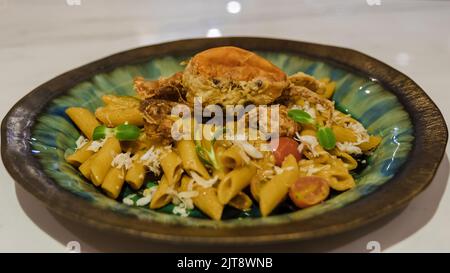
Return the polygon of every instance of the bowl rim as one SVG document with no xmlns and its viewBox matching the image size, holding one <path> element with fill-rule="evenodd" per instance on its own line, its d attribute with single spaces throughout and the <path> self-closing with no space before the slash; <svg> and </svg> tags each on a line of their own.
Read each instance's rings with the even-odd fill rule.
<svg viewBox="0 0 450 273">
<path fill-rule="evenodd" d="M 249 244 L 270 243 L 308 239 L 332 235 L 353 229 L 370 223 L 403 207 L 430 184 L 444 155 L 448 137 L 448 130 L 441 112 L 427 94 L 412 80 L 402 73 L 382 62 L 363 53 L 346 48 L 298 41 L 256 37 L 222 37 L 220 38 L 203 38 L 180 40 L 141 47 L 117 53 L 74 69 L 58 76 L 37 87 L 16 103 L 3 119 L 1 127 L 1 152 L 3 163 L 13 179 L 40 200 L 52 211 L 69 219 L 105 230 L 109 230 L 153 240 L 202 244 Z M 319 217 L 268 227 L 242 227 L 222 229 L 206 229 L 162 224 L 157 222 L 142 221 L 136 217 L 128 217 L 110 210 L 100 208 L 62 188 L 44 173 L 36 157 L 32 155 L 29 140 L 37 117 L 54 98 L 64 94 L 72 87 L 96 74 L 110 71 L 121 66 L 140 63 L 151 58 L 167 55 L 182 55 L 224 45 L 232 45 L 256 51 L 280 51 L 308 56 L 351 71 L 356 74 L 376 80 L 387 90 L 395 95 L 410 117 L 414 130 L 413 146 L 408 159 L 392 178 L 372 193 L 341 208 L 324 213 Z"/>
</svg>

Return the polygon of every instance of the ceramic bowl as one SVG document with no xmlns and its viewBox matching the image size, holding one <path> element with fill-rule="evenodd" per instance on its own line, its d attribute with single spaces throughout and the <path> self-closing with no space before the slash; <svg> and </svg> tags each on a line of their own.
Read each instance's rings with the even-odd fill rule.
<svg viewBox="0 0 450 273">
<path fill-rule="evenodd" d="M 38 87 L 17 103 L 2 122 L 2 156 L 4 164 L 14 179 L 44 203 L 51 210 L 73 220 L 101 228 L 153 239 L 197 243 L 263 243 L 305 239 L 334 234 L 364 225 L 403 207 L 431 182 L 444 153 L 447 140 L 447 130 L 444 119 L 436 106 L 418 85 L 406 76 L 385 64 L 360 52 L 344 48 L 300 42 L 274 39 L 236 37 L 226 38 L 184 40 L 138 48 L 113 55 L 63 74 Z M 63 111 L 69 106 L 82 106 L 93 110 L 102 104 L 100 97 L 104 94 L 133 95 L 132 78 L 139 75 L 149 79 L 156 79 L 161 76 L 168 76 L 183 69 L 180 62 L 207 48 L 225 45 L 233 45 L 257 52 L 289 74 L 302 71 L 318 78 L 328 77 L 337 83 L 334 98 L 337 108 L 355 117 L 368 129 L 369 133 L 382 136 L 382 143 L 369 158 L 367 167 L 357 175 L 355 188 L 330 199 L 320 205 L 290 213 L 261 218 L 243 218 L 220 221 L 178 216 L 143 208 L 131 207 L 107 197 L 81 176 L 77 169 L 65 162 L 64 155 L 67 149 L 74 148 L 79 132 Z"/>
</svg>

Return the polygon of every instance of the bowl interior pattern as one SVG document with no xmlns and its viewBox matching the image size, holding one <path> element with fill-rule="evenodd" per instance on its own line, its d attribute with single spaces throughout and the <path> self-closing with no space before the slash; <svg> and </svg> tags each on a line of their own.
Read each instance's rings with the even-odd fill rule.
<svg viewBox="0 0 450 273">
<path fill-rule="evenodd" d="M 337 108 L 350 114 L 361 122 L 368 129 L 369 133 L 382 136 L 382 142 L 368 159 L 368 165 L 356 178 L 357 186 L 319 205 L 290 213 L 261 218 L 234 219 L 223 221 L 217 221 L 172 215 L 154 211 L 144 208 L 130 207 L 107 197 L 81 176 L 77 169 L 64 161 L 66 151 L 75 148 L 75 142 L 80 134 L 74 125 L 64 112 L 67 107 L 74 106 L 86 107 L 92 111 L 102 105 L 101 96 L 105 94 L 134 95 L 132 84 L 133 77 L 140 75 L 148 79 L 156 79 L 161 76 L 168 76 L 183 69 L 179 62 L 189 59 L 190 56 L 165 56 L 148 60 L 143 63 L 119 67 L 110 72 L 96 75 L 89 80 L 76 85 L 64 95 L 53 100 L 38 118 L 32 132 L 31 144 L 33 153 L 38 159 L 44 170 L 58 185 L 97 207 L 144 220 L 198 227 L 206 227 L 225 228 L 229 227 L 277 224 L 319 216 L 325 212 L 351 204 L 352 202 L 369 194 L 392 178 L 405 161 L 412 147 L 413 137 L 413 127 L 409 116 L 395 96 L 376 81 L 356 74 L 331 64 L 304 56 L 287 53 L 263 51 L 258 53 L 282 69 L 289 75 L 301 70 L 318 78 L 327 77 L 337 82 L 336 91 L 333 98 L 336 102 Z"/>
</svg>

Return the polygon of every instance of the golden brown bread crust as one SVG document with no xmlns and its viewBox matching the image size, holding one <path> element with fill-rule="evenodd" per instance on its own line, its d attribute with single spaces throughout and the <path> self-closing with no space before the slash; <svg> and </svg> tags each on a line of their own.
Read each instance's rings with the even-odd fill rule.
<svg viewBox="0 0 450 273">
<path fill-rule="evenodd" d="M 268 104 L 274 101 L 288 85 L 287 77 L 285 73 L 277 67 L 268 61 L 252 52 L 232 46 L 212 48 L 199 53 L 190 60 L 183 74 L 182 82 L 187 91 L 187 101 L 192 104 L 195 96 L 202 97 L 204 104 L 218 104 L 227 105 L 251 103 L 256 104 Z"/>
</svg>

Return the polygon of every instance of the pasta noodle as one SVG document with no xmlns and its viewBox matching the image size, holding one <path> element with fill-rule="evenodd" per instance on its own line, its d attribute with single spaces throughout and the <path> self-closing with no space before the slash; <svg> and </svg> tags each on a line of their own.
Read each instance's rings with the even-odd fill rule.
<svg viewBox="0 0 450 273">
<path fill-rule="evenodd" d="M 255 176 L 252 177 L 250 184 L 250 190 L 252 195 L 255 200 L 259 202 L 259 195 L 261 187 L 273 176 L 274 172 L 273 168 L 275 163 L 274 160 L 274 156 L 272 154 L 264 156 L 264 159 L 258 161 L 257 164 L 258 167 Z"/>
<path fill-rule="evenodd" d="M 138 126 L 142 126 L 144 123 L 143 117 L 138 108 L 120 108 L 112 106 L 108 106 L 106 107 L 98 108 L 95 113 L 95 116 L 103 123 L 109 127 L 115 127 L 122 124 L 132 124 Z"/>
<path fill-rule="evenodd" d="M 299 165 L 299 172 L 300 176 L 318 176 L 326 179 L 330 187 L 338 191 L 344 191 L 353 188 L 355 185 L 354 179 L 353 179 L 344 163 L 340 159 L 336 158 L 331 158 L 330 161 L 325 164 L 321 164 L 316 162 L 312 160 L 301 160 L 298 165 Z"/>
<path fill-rule="evenodd" d="M 121 153 L 121 149 L 119 141 L 114 137 L 109 137 L 106 141 L 102 148 L 98 152 L 96 158 L 92 161 L 91 166 L 91 180 L 96 186 L 100 186 L 102 183 L 111 166 L 112 161 L 117 154 Z"/>
<path fill-rule="evenodd" d="M 364 152 L 370 151 L 371 150 L 375 148 L 379 145 L 381 141 L 381 137 L 377 136 L 369 136 L 369 140 L 368 142 L 364 142 L 360 144 L 359 143 L 359 148 Z"/>
<path fill-rule="evenodd" d="M 123 185 L 124 184 L 125 172 L 123 168 L 111 168 L 108 172 L 102 184 L 101 183 L 101 187 L 110 198 L 116 199 L 119 195 Z"/>
<path fill-rule="evenodd" d="M 240 210 L 245 211 L 250 209 L 253 203 L 251 199 L 248 195 L 243 192 L 240 192 L 233 198 L 229 201 L 228 205 Z"/>
<path fill-rule="evenodd" d="M 335 91 L 336 86 L 336 82 L 332 81 L 331 82 L 329 78 L 325 78 L 320 81 L 324 83 L 325 83 L 325 90 L 323 94 L 322 94 L 325 98 L 330 99 L 333 95 Z"/>
<path fill-rule="evenodd" d="M 193 171 L 197 173 L 204 178 L 209 178 L 210 176 L 208 172 L 200 160 L 197 154 L 194 142 L 191 140 L 181 140 L 177 142 L 176 147 L 179 153 L 182 160 L 182 165 L 184 170 L 189 173 L 189 172 Z"/>
<path fill-rule="evenodd" d="M 335 159 L 331 164 L 331 168 L 329 169 L 329 173 L 327 179 L 330 187 L 338 191 L 344 191 L 352 188 L 355 186 L 355 182 L 353 178 L 349 173 L 347 169 L 342 161 L 338 159 Z"/>
<path fill-rule="evenodd" d="M 338 142 L 350 142 L 352 143 L 357 142 L 357 137 L 355 133 L 351 130 L 347 128 L 345 128 L 341 126 L 332 126 L 332 129 L 335 135 L 337 143 Z"/>
<path fill-rule="evenodd" d="M 141 151 L 137 153 L 136 153 L 134 157 L 133 158 L 133 162 L 130 168 L 127 172 L 125 178 L 125 180 L 133 189 L 138 190 L 143 185 L 145 177 L 146 171 L 144 164 L 140 161 L 140 157 L 145 153 Z"/>
<path fill-rule="evenodd" d="M 182 165 L 182 161 L 181 159 L 175 152 L 171 151 L 163 156 L 160 161 L 161 161 L 161 166 L 170 186 L 176 185 L 176 184 L 181 178 L 183 171 Z"/>
<path fill-rule="evenodd" d="M 94 153 L 93 151 L 88 150 L 88 149 L 92 143 L 92 141 L 91 141 L 89 142 L 88 142 L 79 149 L 72 154 L 66 157 L 66 161 L 71 164 L 75 166 L 79 166 L 84 162 L 90 158 Z"/>
<path fill-rule="evenodd" d="M 110 105 L 117 105 L 124 108 L 139 108 L 140 106 L 140 101 L 138 98 L 129 96 L 122 96 L 108 95 L 104 95 L 103 97 L 102 95 L 102 100 L 107 106 Z"/>
<path fill-rule="evenodd" d="M 344 164 L 348 170 L 353 170 L 357 168 L 358 164 L 357 161 L 349 154 L 335 149 L 331 152 L 335 155 L 342 160 Z"/>
<path fill-rule="evenodd" d="M 151 209 L 157 209 L 162 207 L 170 203 L 172 199 L 168 192 L 170 188 L 170 186 L 167 179 L 165 175 L 163 175 L 160 181 L 157 189 L 155 193 L 153 194 L 150 206 Z"/>
<path fill-rule="evenodd" d="M 140 105 L 140 102 L 137 98 L 125 96 L 119 97 L 121 96 L 106 95 L 101 98 L 106 105 L 107 106 L 98 108 L 95 112 L 95 116 L 103 123 L 109 127 L 115 127 L 121 124 L 132 124 L 138 126 L 144 125 L 144 122 L 142 114 L 139 109 Z"/>
<path fill-rule="evenodd" d="M 211 218 L 215 220 L 220 220 L 224 209 L 224 205 L 220 203 L 217 194 L 217 189 L 214 187 L 205 188 L 199 185 L 193 185 L 193 190 L 197 191 L 198 195 L 192 198 L 194 205 L 200 210 Z M 184 176 L 182 180 L 182 185 L 180 190 L 184 191 L 188 190 L 188 184 L 192 183 L 192 179 Z"/>
<path fill-rule="evenodd" d="M 79 166 L 79 170 L 83 175 L 85 178 L 90 179 L 91 177 L 91 171 L 92 163 L 97 156 L 97 154 L 95 154 L 93 155 L 85 161 Z"/>
<path fill-rule="evenodd" d="M 223 166 L 228 169 L 234 169 L 242 166 L 246 164 L 242 156 L 243 150 L 236 145 L 233 145 L 222 153 L 220 157 L 220 160 Z"/>
<path fill-rule="evenodd" d="M 279 204 L 283 201 L 287 194 L 290 186 L 295 182 L 299 175 L 296 159 L 290 154 L 284 161 L 282 165 L 283 172 L 275 176 L 261 188 L 259 196 L 259 202 L 261 214 L 265 216 L 269 215 L 273 210 Z"/>
<path fill-rule="evenodd" d="M 222 204 L 226 204 L 240 192 L 246 187 L 250 184 L 251 178 L 255 175 L 256 171 L 256 167 L 253 165 L 247 165 L 247 166 L 236 169 L 228 173 L 220 183 L 218 187 L 218 194 L 219 200 Z"/>
<path fill-rule="evenodd" d="M 98 121 L 95 117 L 88 109 L 79 107 L 68 107 L 65 112 L 81 131 L 88 139 L 92 140 L 93 133 L 95 128 L 101 124 Z"/>
</svg>

